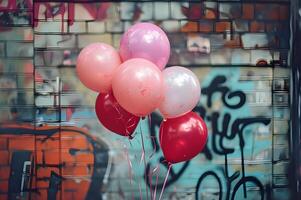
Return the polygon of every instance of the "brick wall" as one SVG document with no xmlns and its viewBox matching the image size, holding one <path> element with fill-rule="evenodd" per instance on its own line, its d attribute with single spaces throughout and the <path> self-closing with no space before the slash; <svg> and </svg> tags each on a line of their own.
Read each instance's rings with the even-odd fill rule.
<svg viewBox="0 0 301 200">
<path fill-rule="evenodd" d="M 265 198 L 290 199 L 288 168 L 290 163 L 288 136 L 290 111 L 288 107 L 289 69 L 288 64 L 290 29 L 290 0 L 222 1 L 192 1 L 186 2 L 136 1 L 94 3 L 90 1 L 83 3 L 24 1 L 18 2 L 13 0 L 0 2 L 0 119 L 1 123 L 0 138 L 0 199 L 6 199 L 8 194 L 13 199 L 21 195 L 26 199 L 50 199 L 54 196 L 58 199 L 93 199 L 97 197 L 105 199 L 129 199 L 149 196 L 154 187 L 145 187 L 144 174 L 157 167 L 161 169 L 153 174 L 153 180 L 158 176 L 158 191 L 161 187 L 166 174 L 166 169 L 159 161 L 162 155 L 158 147 L 154 147 L 161 118 L 154 113 L 150 127 L 145 119 L 131 143 L 108 132 L 97 121 L 94 111 L 94 105 L 96 94 L 86 89 L 78 80 L 74 70 L 77 56 L 80 50 L 87 45 L 94 42 L 105 42 L 118 48 L 121 35 L 133 23 L 141 21 L 153 22 L 166 31 L 171 43 L 172 53 L 168 65 L 181 65 L 191 68 L 199 77 L 203 88 L 215 92 L 212 98 L 212 105 L 208 106 L 209 94 L 204 93 L 196 111 L 205 118 L 210 134 L 208 144 L 205 151 L 190 162 L 174 165 L 164 197 L 169 199 L 180 198 L 192 199 L 217 198 L 218 192 L 217 183 L 209 179 L 204 182 L 208 187 L 198 186 L 201 175 L 212 170 L 218 174 L 224 185 L 226 181 L 220 169 L 229 168 L 230 175 L 238 170 L 242 178 L 241 152 L 238 136 L 233 139 L 223 139 L 227 148 L 234 148 L 234 153 L 227 155 L 228 166 L 225 165 L 225 157 L 217 152 L 219 135 L 213 128 L 223 129 L 222 122 L 228 114 L 232 116 L 227 134 L 235 120 L 249 118 L 253 119 L 264 118 L 270 120 L 268 125 L 254 124 L 244 132 L 245 171 L 247 176 L 255 177 L 263 185 Z M 12 168 L 13 154 L 19 151 L 31 153 L 29 158 L 32 168 L 27 188 L 14 190 L 10 181 L 15 181 L 10 174 Z M 230 109 L 221 99 L 222 95 L 213 86 L 227 87 L 230 92 L 243 92 L 247 101 L 239 109 Z M 21 128 L 24 124 L 34 130 L 72 127 L 76 130 L 88 130 L 89 137 L 80 135 L 75 131 L 58 131 L 55 135 L 42 136 L 35 132 L 28 134 Z M 251 184 L 247 187 L 249 198 L 260 199 L 260 188 Z M 146 161 L 147 166 L 141 165 L 141 131 L 145 137 Z M 222 195 L 230 191 L 230 198 L 233 193 L 234 186 L 238 184 L 237 178 L 230 189 L 223 186 Z M 15 134 L 7 134 L 6 124 L 11 124 Z M 280 62 L 279 66 L 266 65 L 274 60 Z M 236 104 L 238 99 L 231 99 L 225 94 L 231 104 Z M 235 194 L 242 198 L 243 193 L 241 187 Z M 215 124 L 211 121 L 218 114 L 219 123 Z M 101 164 L 109 154 L 110 159 L 106 165 Z M 21 181 L 26 185 L 26 175 Z M 225 79 L 219 83 L 213 81 Z M 132 167 L 128 165 L 130 159 Z"/>
</svg>

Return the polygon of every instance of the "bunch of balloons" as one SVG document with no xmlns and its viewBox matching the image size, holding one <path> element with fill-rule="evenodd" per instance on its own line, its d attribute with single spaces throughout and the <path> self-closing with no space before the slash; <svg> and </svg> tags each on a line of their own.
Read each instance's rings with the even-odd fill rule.
<svg viewBox="0 0 301 200">
<path fill-rule="evenodd" d="M 194 73 L 186 68 L 178 66 L 174 66 L 164 69 L 168 61 L 170 54 L 170 43 L 164 31 L 154 24 L 148 23 L 137 23 L 128 29 L 121 39 L 119 53 L 110 45 L 102 43 L 98 43 L 90 44 L 81 51 L 78 57 L 76 70 L 79 78 L 84 85 L 90 89 L 99 92 L 96 102 L 95 110 L 99 121 L 108 129 L 120 135 L 130 137 L 139 123 L 140 117 L 146 117 L 158 108 L 164 119 L 160 127 L 160 144 L 166 160 L 170 163 L 175 163 L 188 160 L 199 154 L 204 147 L 207 140 L 207 128 L 202 118 L 192 111 L 199 101 L 200 97 L 200 85 L 198 79 Z"/>
</svg>

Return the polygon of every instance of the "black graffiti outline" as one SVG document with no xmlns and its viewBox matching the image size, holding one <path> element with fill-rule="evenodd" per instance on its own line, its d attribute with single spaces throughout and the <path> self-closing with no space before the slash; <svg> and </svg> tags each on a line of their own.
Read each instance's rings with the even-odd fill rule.
<svg viewBox="0 0 301 200">
<path fill-rule="evenodd" d="M 199 189 L 200 191 L 202 181 L 209 176 L 213 176 L 216 180 L 218 184 L 219 190 L 218 189 L 219 200 L 222 200 L 223 195 L 223 189 L 221 179 L 217 174 L 215 171 L 213 171 L 209 170 L 211 171 L 206 171 L 206 172 L 202 174 L 198 180 L 196 188 L 195 199 L 198 200 L 199 198 Z M 252 176 L 248 176 L 241 179 L 239 180 L 234 187 L 231 198 L 231 200 L 234 200 L 237 192 L 240 187 L 248 182 L 250 183 L 251 182 L 255 185 L 260 188 L 260 190 L 259 188 L 261 198 L 259 199 L 263 200 L 264 198 L 264 188 L 260 181 L 256 178 Z M 235 172 L 232 176 L 228 177 L 225 176 L 225 174 L 223 174 L 224 178 L 226 181 L 226 198 L 227 200 L 230 198 L 231 186 L 233 181 L 239 177 L 240 173 Z M 245 198 L 247 197 L 246 195 Z"/>
<path fill-rule="evenodd" d="M 208 97 L 207 101 L 207 105 L 208 107 L 212 107 L 212 98 L 213 94 L 218 92 L 222 94 L 222 101 L 228 108 L 235 109 L 241 108 L 245 103 L 246 101 L 246 97 L 244 92 L 238 90 L 236 91 L 231 92 L 230 88 L 226 86 L 222 85 L 222 84 L 226 83 L 227 80 L 225 76 L 221 75 L 219 75 L 215 77 L 207 88 L 203 88 L 202 91 L 202 95 L 206 95 Z M 234 98 L 236 98 L 234 97 L 239 98 L 239 101 L 235 104 L 231 104 L 226 101 Z"/>
<path fill-rule="evenodd" d="M 235 199 L 234 198 L 239 187 L 243 186 L 244 195 L 245 199 L 247 195 L 246 184 L 248 182 L 252 182 L 260 188 L 261 199 L 264 199 L 264 188 L 260 181 L 256 177 L 252 176 L 245 176 L 244 150 L 245 142 L 243 135 L 244 129 L 249 125 L 259 123 L 266 125 L 270 124 L 270 119 L 263 117 L 259 117 L 239 118 L 234 120 L 231 127 L 230 135 L 226 134 L 229 132 L 228 130 L 231 119 L 230 113 L 225 113 L 223 118 L 222 125 L 222 130 L 218 130 L 218 120 L 221 115 L 217 112 L 213 112 L 212 117 L 208 118 L 212 124 L 212 149 L 216 154 L 225 156 L 225 161 L 224 168 L 225 166 L 224 175 L 226 182 L 227 187 L 226 194 L 226 199 L 228 200 L 230 196 L 231 183 L 240 176 L 240 172 L 236 171 L 233 175 L 229 176 L 228 169 L 228 163 L 227 154 L 234 153 L 234 148 L 229 148 L 224 147 L 223 142 L 225 138 L 229 140 L 234 139 L 238 134 L 239 140 L 239 146 L 241 154 L 241 166 L 242 176 L 234 187 L 231 199 Z M 215 92 L 214 90 L 222 93 L 222 99 L 224 104 L 228 107 L 233 109 L 237 109 L 241 107 L 245 104 L 246 98 L 245 94 L 241 91 L 235 91 L 228 95 L 229 99 L 235 96 L 239 97 L 240 101 L 235 105 L 231 105 L 226 102 L 226 94 L 230 89 L 223 86 L 211 85 L 207 88 L 206 88 L 204 93 L 208 95 L 207 107 L 212 107 L 212 97 Z M 201 184 L 204 179 L 208 176 L 213 176 L 217 181 L 220 189 L 219 194 L 220 199 L 222 199 L 222 187 L 220 179 L 214 171 L 208 171 L 201 175 L 198 181 L 196 189 L 195 198 L 199 199 L 198 193 Z M 225 77 L 218 76 L 212 81 L 214 84 L 219 83 L 223 83 L 226 81 Z M 217 138 L 219 135 L 219 141 Z M 219 145 L 220 149 L 217 148 Z"/>
<path fill-rule="evenodd" d="M 243 136 L 244 129 L 248 126 L 254 124 L 261 123 L 267 126 L 271 120 L 264 117 L 259 117 L 253 118 L 236 119 L 232 126 L 231 135 L 227 138 L 234 138 L 237 134 L 239 137 L 239 144 L 241 155 L 241 166 L 242 176 L 234 186 L 233 191 L 231 196 L 231 200 L 233 200 L 239 188 L 243 186 L 244 198 L 247 198 L 247 194 L 246 185 L 247 182 L 251 182 L 259 188 L 261 199 L 262 200 L 264 199 L 264 188 L 260 180 L 253 176 L 247 176 L 245 175 L 244 152 L 244 148 L 245 144 Z M 240 176 L 240 171 L 235 171 L 230 177 L 228 170 L 228 162 L 227 155 L 234 152 L 233 148 L 228 151 L 224 149 L 223 154 L 224 152 L 225 160 L 224 170 L 222 170 L 224 176 L 224 180 L 226 180 L 226 200 L 230 200 L 230 194 L 232 186 L 232 182 Z M 195 196 L 196 200 L 200 199 L 199 198 L 199 191 L 201 187 L 202 182 L 205 178 L 209 176 L 213 176 L 217 180 L 219 187 L 219 200 L 223 199 L 222 196 L 223 192 L 222 188 L 221 179 L 215 171 L 210 170 L 202 174 L 198 180 Z M 223 134 L 226 131 L 222 131 Z"/>
<path fill-rule="evenodd" d="M 211 121 L 212 127 L 212 149 L 215 154 L 225 156 L 225 172 L 228 178 L 226 178 L 228 184 L 229 184 L 240 175 L 240 172 L 235 172 L 232 176 L 228 177 L 228 168 L 227 155 L 234 152 L 234 148 L 224 147 L 223 143 L 224 139 L 233 140 L 238 134 L 239 140 L 239 147 L 240 145 L 242 164 L 241 162 L 242 177 L 234 187 L 235 192 L 231 195 L 234 197 L 239 187 L 243 184 L 244 194 L 246 196 L 246 182 L 252 182 L 260 188 L 261 196 L 264 196 L 264 189 L 260 181 L 256 177 L 250 176 L 245 176 L 244 161 L 244 154 L 243 149 L 245 145 L 243 134 L 245 127 L 251 124 L 258 123 L 262 123 L 266 125 L 270 124 L 270 119 L 263 117 L 259 117 L 241 118 L 235 119 L 231 126 L 230 134 L 228 136 L 228 130 L 230 126 L 231 118 L 231 113 L 226 113 L 223 115 L 222 130 L 218 131 L 218 121 L 220 117 L 220 113 L 214 111 L 211 116 L 206 116 L 206 109 L 202 106 L 199 105 L 193 110 L 206 120 Z M 226 81 L 226 77 L 222 75 L 217 75 L 211 82 L 208 87 L 202 89 L 202 94 L 207 96 L 207 107 L 211 108 L 213 95 L 216 93 L 220 93 L 223 104 L 230 109 L 240 109 L 246 102 L 246 96 L 244 92 L 239 90 L 231 91 L 229 87 L 223 85 Z M 159 146 L 156 133 L 156 127 L 159 127 L 162 119 L 158 113 L 152 113 L 152 122 L 150 128 L 150 136 L 156 140 L 152 144 L 155 151 L 159 152 Z M 170 177 L 167 181 L 166 186 L 167 187 L 179 179 L 182 175 L 188 166 L 190 162 L 185 162 L 177 173 L 172 172 Z M 211 160 L 213 156 L 209 148 L 207 143 L 203 152 L 208 160 Z M 207 171 L 198 179 L 202 181 L 202 177 L 207 174 L 214 174 L 218 177 L 214 171 Z M 151 167 L 149 162 L 145 170 L 145 174 L 149 174 Z M 227 102 L 234 98 L 239 100 L 235 103 Z M 148 178 L 146 181 L 150 188 L 151 186 L 151 182 Z M 200 183 L 196 185 L 196 195 L 199 188 Z M 157 187 L 162 187 L 162 183 L 158 183 Z M 162 156 L 158 161 L 162 161 Z M 221 180 L 217 181 L 221 184 Z M 162 164 L 166 167 L 166 164 Z"/>
</svg>

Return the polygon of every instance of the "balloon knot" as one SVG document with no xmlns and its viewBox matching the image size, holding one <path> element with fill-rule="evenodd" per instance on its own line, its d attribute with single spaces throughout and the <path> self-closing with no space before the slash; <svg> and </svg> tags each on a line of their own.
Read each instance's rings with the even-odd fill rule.
<svg viewBox="0 0 301 200">
<path fill-rule="evenodd" d="M 133 140 L 131 139 L 135 138 L 131 135 L 127 136 L 129 137 L 129 140 Z"/>
</svg>

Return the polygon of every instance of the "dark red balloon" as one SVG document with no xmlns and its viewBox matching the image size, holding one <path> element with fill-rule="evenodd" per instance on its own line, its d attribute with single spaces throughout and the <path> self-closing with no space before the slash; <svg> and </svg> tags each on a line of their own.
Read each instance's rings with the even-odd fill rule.
<svg viewBox="0 0 301 200">
<path fill-rule="evenodd" d="M 102 125 L 111 131 L 123 136 L 131 136 L 135 130 L 139 122 L 140 118 L 136 116 L 133 115 L 122 108 L 118 103 L 112 93 L 104 94 L 100 93 L 97 98 L 96 100 L 95 109 L 97 116 Z"/>
<path fill-rule="evenodd" d="M 182 116 L 175 118 L 167 119 L 161 123 L 160 128 L 160 145 L 162 149 L 165 159 L 170 163 L 176 163 L 189 160 L 191 159 L 201 152 L 205 145 L 207 140 L 208 133 L 206 125 L 202 118 L 194 112 L 190 112 Z"/>
</svg>

